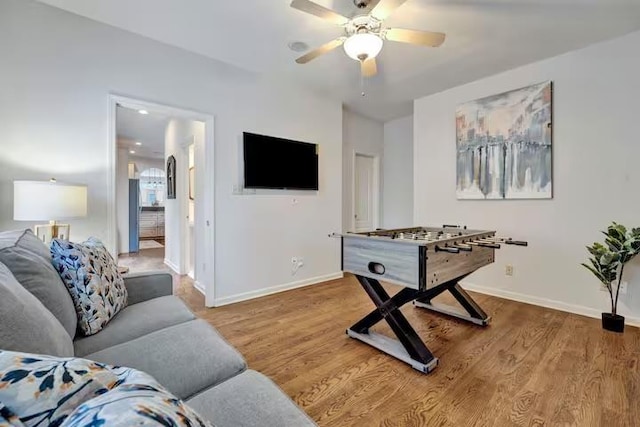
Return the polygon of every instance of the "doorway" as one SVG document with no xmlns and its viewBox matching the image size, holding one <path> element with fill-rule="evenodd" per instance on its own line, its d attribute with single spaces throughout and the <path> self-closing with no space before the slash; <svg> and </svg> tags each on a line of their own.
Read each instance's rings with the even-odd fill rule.
<svg viewBox="0 0 640 427">
<path fill-rule="evenodd" d="M 164 162 L 165 154 L 165 134 L 167 125 L 170 119 L 164 115 L 143 110 L 143 112 L 121 105 L 116 105 L 116 137 L 117 141 L 116 178 L 117 229 L 118 235 L 117 250 L 119 255 L 137 255 L 138 264 L 128 259 L 129 270 L 141 270 L 153 264 L 154 258 L 165 259 L 165 207 L 167 184 Z"/>
<path fill-rule="evenodd" d="M 352 229 L 356 232 L 370 231 L 376 229 L 379 225 L 379 193 L 380 189 L 379 180 L 379 158 L 376 156 L 354 152 L 353 171 L 354 169 L 353 204 L 353 225 Z"/>
<path fill-rule="evenodd" d="M 141 262 L 138 271 L 156 269 L 168 270 L 178 275 L 190 276 L 192 285 L 205 295 L 205 306 L 213 306 L 214 296 L 214 201 L 213 116 L 158 104 L 112 95 L 110 99 L 110 187 L 109 196 L 109 248 L 113 254 L 127 254 L 137 249 L 134 253 Z M 157 145 L 158 164 L 143 164 L 131 161 L 123 154 L 137 155 L 149 145 L 140 137 L 128 138 L 133 145 L 123 146 L 120 119 L 123 108 L 134 114 L 138 122 L 147 118 L 163 118 L 161 145 Z M 124 185 L 135 195 L 127 198 L 138 202 L 137 213 L 123 202 L 121 191 Z M 133 217 L 131 227 L 125 229 L 122 219 L 123 214 Z M 118 261 L 125 265 L 135 264 L 130 255 L 125 255 Z M 197 190 L 196 185 L 204 182 L 208 183 L 208 188 Z M 132 246 L 125 240 L 138 241 L 138 247 Z M 131 236 L 130 228 L 138 230 L 138 236 Z M 138 182 L 129 182 L 130 177 Z M 203 194 L 198 199 L 194 194 Z"/>
</svg>

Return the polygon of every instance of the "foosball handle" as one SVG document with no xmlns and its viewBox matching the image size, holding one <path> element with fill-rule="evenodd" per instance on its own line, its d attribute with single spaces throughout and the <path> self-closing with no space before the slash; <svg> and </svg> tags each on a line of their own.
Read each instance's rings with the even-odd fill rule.
<svg viewBox="0 0 640 427">
<path fill-rule="evenodd" d="M 496 249 L 500 249 L 501 248 L 500 244 L 494 243 L 478 243 L 477 242 L 478 246 L 490 248 Z"/>
<path fill-rule="evenodd" d="M 472 251 L 472 247 L 470 246 L 457 246 L 457 245 L 453 247 L 456 248 L 460 250 L 461 251 L 471 252 Z"/>
<path fill-rule="evenodd" d="M 507 240 L 503 243 L 510 245 L 524 246 L 528 246 L 528 242 L 526 241 L 521 241 Z"/>
<path fill-rule="evenodd" d="M 435 249 L 436 252 L 442 252 L 455 253 L 459 253 L 460 251 L 460 249 L 459 248 L 451 247 L 444 247 L 436 246 Z"/>
</svg>

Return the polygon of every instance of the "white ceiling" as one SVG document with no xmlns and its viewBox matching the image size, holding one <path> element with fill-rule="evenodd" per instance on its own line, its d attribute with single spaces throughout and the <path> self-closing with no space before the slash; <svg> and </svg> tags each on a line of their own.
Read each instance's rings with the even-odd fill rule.
<svg viewBox="0 0 640 427">
<path fill-rule="evenodd" d="M 446 32 L 448 38 L 440 48 L 429 48 L 386 42 L 378 62 L 379 75 L 365 82 L 367 96 L 361 98 L 359 66 L 340 49 L 304 65 L 298 65 L 293 60 L 301 54 L 288 50 L 287 43 L 301 40 L 314 48 L 342 34 L 340 28 L 289 7 L 290 0 L 248 0 L 242 1 L 178 0 L 40 0 L 45 3 L 172 45 L 285 81 L 296 81 L 317 92 L 321 92 L 345 103 L 349 109 L 382 121 L 412 113 L 413 99 L 509 69 L 640 29 L 640 0 L 409 0 L 385 22 L 389 26 Z M 351 0 L 316 0 L 320 4 L 349 16 L 357 14 Z"/>
<path fill-rule="evenodd" d="M 141 114 L 136 110 L 118 106 L 116 110 L 116 130 L 118 141 L 118 147 L 125 148 L 135 151 L 135 156 L 144 158 L 163 159 L 165 148 L 165 132 L 169 119 L 165 116 L 152 112 L 147 115 Z M 143 145 L 135 145 L 138 141 Z"/>
</svg>

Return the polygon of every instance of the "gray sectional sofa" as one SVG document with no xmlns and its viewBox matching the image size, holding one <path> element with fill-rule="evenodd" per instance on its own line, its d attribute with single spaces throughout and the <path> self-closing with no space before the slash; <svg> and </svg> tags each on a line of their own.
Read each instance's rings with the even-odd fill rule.
<svg viewBox="0 0 640 427">
<path fill-rule="evenodd" d="M 154 273 L 125 276 L 129 305 L 114 317 L 101 332 L 87 337 L 76 335 L 75 313 L 71 299 L 58 275 L 51 265 L 47 246 L 41 243 L 28 231 L 0 233 L 0 349 L 68 357 L 75 356 L 112 365 L 132 367 L 148 373 L 216 426 L 315 426 L 314 422 L 272 382 L 260 373 L 248 369 L 244 359 L 216 330 L 203 320 L 197 319 L 181 300 L 172 294 L 172 276 L 165 273 Z"/>
</svg>

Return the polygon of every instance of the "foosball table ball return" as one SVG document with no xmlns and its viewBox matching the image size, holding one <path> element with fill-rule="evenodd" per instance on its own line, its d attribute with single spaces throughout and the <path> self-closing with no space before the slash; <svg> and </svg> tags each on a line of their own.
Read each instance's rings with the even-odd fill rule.
<svg viewBox="0 0 640 427">
<path fill-rule="evenodd" d="M 470 230 L 465 227 L 446 225 L 442 227 L 417 227 L 402 229 L 378 230 L 370 232 L 333 235 L 342 239 L 342 271 L 353 273 L 377 308 L 349 328 L 346 334 L 409 364 L 414 368 L 424 373 L 429 373 L 437 366 L 438 360 L 427 347 L 399 309 L 411 301 L 417 307 L 456 317 L 483 326 L 489 325 L 490 318 L 459 284 L 465 277 L 479 269 L 494 262 L 496 249 L 500 249 L 502 245 L 527 246 L 527 242 L 497 237 L 495 231 Z M 369 329 L 384 318 L 398 339 L 396 340 L 374 332 Z M 432 302 L 433 298 L 448 291 L 462 307 L 456 307 Z M 390 297 L 378 280 L 404 286 L 396 295 Z"/>
</svg>

